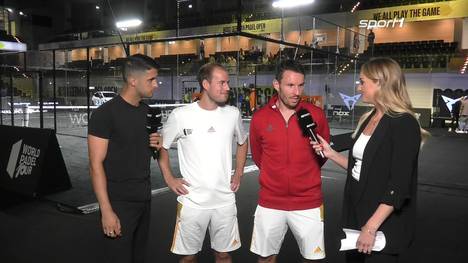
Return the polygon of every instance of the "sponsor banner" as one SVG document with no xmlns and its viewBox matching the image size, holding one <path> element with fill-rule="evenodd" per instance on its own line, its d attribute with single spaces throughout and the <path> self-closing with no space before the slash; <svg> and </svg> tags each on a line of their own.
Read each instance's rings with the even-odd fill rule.
<svg viewBox="0 0 468 263">
<path fill-rule="evenodd" d="M 275 33 L 280 32 L 281 24 L 281 19 L 273 19 L 269 20 L 264 20 L 248 22 L 242 22 L 242 31 L 245 32 L 255 34 L 262 34 Z M 150 41 L 159 39 L 163 38 L 174 37 L 174 31 L 165 30 L 167 31 L 157 31 L 140 33 L 136 34 L 132 34 L 124 35 L 123 38 L 125 42 L 144 41 Z M 230 23 L 228 24 L 214 25 L 196 28 L 191 30 L 198 31 L 204 31 L 198 33 L 205 34 L 228 33 L 237 32 L 237 23 Z M 187 29 L 181 29 L 182 31 Z"/>
<path fill-rule="evenodd" d="M 169 31 L 168 30 L 164 31 L 158 31 L 148 32 L 133 34 L 124 35 L 123 38 L 124 42 L 146 41 L 151 41 L 163 38 L 167 38 L 173 36 L 173 31 Z"/>
<path fill-rule="evenodd" d="M 445 19 L 459 18 L 468 17 L 468 1 L 464 0 L 456 0 L 452 1 L 448 1 L 431 3 L 413 5 L 399 6 L 384 8 L 372 9 L 359 11 L 357 12 L 358 20 L 391 20 L 404 18 L 405 22 Z"/>
<path fill-rule="evenodd" d="M 273 33 L 281 31 L 281 19 L 272 19 L 270 20 L 264 20 L 248 22 L 242 22 L 242 31 L 245 32 L 255 34 L 266 34 Z M 215 26 L 211 27 L 217 31 L 215 32 L 220 32 L 221 27 L 222 28 L 221 32 L 225 33 L 236 32 L 237 30 L 237 23 L 230 23 L 232 24 L 227 24 Z"/>
</svg>

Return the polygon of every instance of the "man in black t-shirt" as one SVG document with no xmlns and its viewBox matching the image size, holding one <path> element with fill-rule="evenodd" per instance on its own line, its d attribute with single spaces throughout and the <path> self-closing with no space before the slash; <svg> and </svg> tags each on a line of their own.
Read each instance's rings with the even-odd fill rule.
<svg viewBox="0 0 468 263">
<path fill-rule="evenodd" d="M 150 169 L 151 145 L 157 148 L 161 145 L 161 139 L 158 134 L 148 135 L 146 128 L 146 116 L 149 106 L 142 102 L 142 98 L 151 98 L 157 86 L 158 65 L 154 60 L 146 56 L 138 54 L 128 57 L 122 69 L 124 85 L 120 94 L 94 111 L 89 122 L 88 133 L 88 144 L 90 164 L 90 173 L 95 194 L 100 206 L 102 228 L 104 235 L 104 250 L 106 261 L 114 263 L 119 262 L 144 262 L 146 251 L 149 228 L 150 216 L 151 187 L 150 182 Z"/>
</svg>

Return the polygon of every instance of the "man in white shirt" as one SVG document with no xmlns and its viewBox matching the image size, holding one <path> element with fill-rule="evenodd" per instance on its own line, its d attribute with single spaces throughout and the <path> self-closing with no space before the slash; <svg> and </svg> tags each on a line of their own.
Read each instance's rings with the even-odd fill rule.
<svg viewBox="0 0 468 263">
<path fill-rule="evenodd" d="M 241 115 L 238 109 L 225 104 L 229 94 L 229 77 L 225 68 L 218 64 L 209 63 L 201 67 L 197 78 L 201 88 L 201 100 L 173 110 L 163 128 L 163 146 L 160 151 L 159 165 L 164 178 L 169 188 L 178 195 L 178 204 L 176 224 L 171 250 L 175 254 L 184 255 L 179 262 L 196 262 L 196 255 L 202 248 L 204 238 L 207 228 L 210 232 L 211 246 L 215 254 L 216 262 L 231 262 L 231 258 L 228 252 L 238 249 L 240 244 L 235 197 L 235 193 L 239 188 L 247 154 L 248 144 L 246 143 L 247 135 L 243 128 Z M 171 170 L 169 161 L 168 150 L 174 141 L 177 141 L 180 172 L 184 178 L 175 178 Z M 232 141 L 235 136 L 237 144 L 236 159 L 236 170 L 231 178 L 232 160 Z"/>
</svg>

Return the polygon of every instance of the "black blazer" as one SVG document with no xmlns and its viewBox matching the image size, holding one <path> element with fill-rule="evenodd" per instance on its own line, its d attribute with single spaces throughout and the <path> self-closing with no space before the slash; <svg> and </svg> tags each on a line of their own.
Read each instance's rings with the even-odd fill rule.
<svg viewBox="0 0 468 263">
<path fill-rule="evenodd" d="M 385 234 L 387 243 L 383 251 L 387 253 L 400 253 L 411 244 L 415 230 L 416 212 L 417 173 L 418 157 L 421 139 L 420 128 L 417 120 L 411 115 L 406 113 L 395 118 L 385 114 L 381 119 L 364 150 L 360 176 L 361 180 L 357 181 L 350 175 L 356 161 L 352 155 L 352 147 L 349 152 L 347 175 L 344 197 L 343 210 L 343 226 L 349 228 L 360 230 L 366 223 L 381 203 L 394 206 L 394 211 L 384 222 L 379 229 Z M 361 126 L 353 142 L 353 146 L 375 112 L 375 110 Z"/>
</svg>

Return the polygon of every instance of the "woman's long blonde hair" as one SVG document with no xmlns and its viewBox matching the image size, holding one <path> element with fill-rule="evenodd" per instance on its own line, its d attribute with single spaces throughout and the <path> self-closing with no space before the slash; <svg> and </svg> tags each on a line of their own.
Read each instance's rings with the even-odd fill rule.
<svg viewBox="0 0 468 263">
<path fill-rule="evenodd" d="M 416 115 L 412 109 L 412 105 L 407 90 L 405 77 L 398 63 L 390 58 L 381 57 L 377 58 L 373 58 L 361 66 L 361 73 L 378 85 L 380 87 L 374 95 L 374 107 L 378 110 L 392 117 L 396 117 L 405 113 L 409 113 L 417 119 Z M 354 138 L 363 123 L 372 112 L 370 111 L 361 116 L 356 129 L 352 136 Z M 425 130 L 420 128 L 421 129 L 422 143 L 431 135 Z"/>
</svg>

